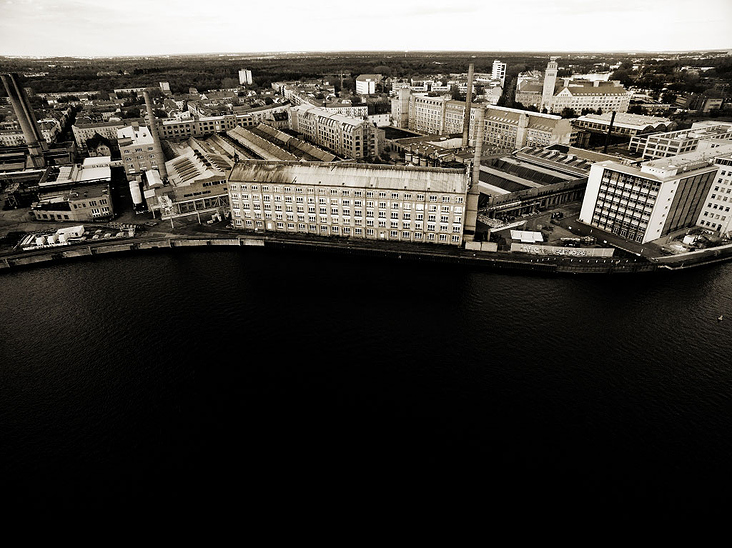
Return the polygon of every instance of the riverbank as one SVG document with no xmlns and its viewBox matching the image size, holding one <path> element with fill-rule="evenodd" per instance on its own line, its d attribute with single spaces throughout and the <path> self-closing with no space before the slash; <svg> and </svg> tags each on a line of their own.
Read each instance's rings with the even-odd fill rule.
<svg viewBox="0 0 732 548">
<path fill-rule="evenodd" d="M 33 266 L 48 265 L 66 260 L 104 256 L 114 253 L 146 252 L 152 250 L 176 250 L 194 248 L 263 248 L 279 250 L 298 250 L 324 253 L 376 257 L 398 260 L 460 264 L 492 269 L 552 274 L 619 273 L 651 272 L 660 269 L 658 265 L 642 259 L 555 257 L 534 256 L 522 253 L 473 251 L 429 244 L 400 244 L 396 242 L 376 242 L 323 238 L 295 238 L 276 235 L 225 235 L 217 234 L 197 236 L 153 233 L 149 235 L 121 240 L 76 244 L 33 251 L 14 252 L 0 255 L 0 271 L 10 271 Z"/>
<path fill-rule="evenodd" d="M 606 274 L 652 272 L 663 270 L 679 270 L 719 263 L 732 259 L 732 245 L 674 256 L 647 256 L 633 252 L 610 241 L 606 243 L 620 251 L 623 256 L 605 257 L 558 256 L 500 251 L 482 251 L 435 244 L 422 244 L 326 237 L 296 234 L 262 233 L 246 233 L 235 231 L 221 223 L 211 226 L 179 222 L 178 226 L 167 228 L 164 224 L 156 222 L 154 227 L 145 226 L 146 219 L 141 219 L 140 230 L 134 237 L 84 242 L 35 250 L 16 250 L 0 251 L 0 271 L 6 272 L 34 266 L 49 265 L 65 260 L 100 257 L 115 253 L 130 253 L 193 248 L 233 248 L 252 247 L 374 257 L 421 262 L 436 262 L 468 265 L 487 269 L 548 274 Z M 29 223 L 18 214 L 11 224 L 6 217 L 3 228 L 6 235 L 9 230 L 28 232 L 58 228 L 64 224 Z M 562 222 L 574 233 L 584 228 L 570 217 Z"/>
</svg>

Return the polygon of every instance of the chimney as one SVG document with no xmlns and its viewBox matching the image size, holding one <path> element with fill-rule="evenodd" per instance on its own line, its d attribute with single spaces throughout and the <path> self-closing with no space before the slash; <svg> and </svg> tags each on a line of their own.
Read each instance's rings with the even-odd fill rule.
<svg viewBox="0 0 732 548">
<path fill-rule="evenodd" d="M 469 67 L 467 88 L 466 95 L 465 109 L 463 129 L 462 146 L 464 148 L 468 147 L 469 140 L 470 118 L 472 103 L 472 92 L 474 69 L 474 64 L 470 63 Z"/>
<path fill-rule="evenodd" d="M 478 186 L 480 170 L 480 162 L 482 155 L 485 107 L 481 106 L 476 110 L 476 117 L 475 122 L 476 126 L 475 137 L 475 151 L 470 182 L 470 187 L 467 194 L 465 215 L 464 230 L 465 235 L 470 235 L 474 237 L 476 231 L 478 208 L 480 192 Z"/>
<path fill-rule="evenodd" d="M 45 159 L 43 152 L 48 148 L 40 130 L 31 105 L 25 90 L 18 83 L 18 76 L 14 73 L 0 75 L 11 104 L 16 114 L 28 148 L 33 168 L 45 167 Z"/>
<path fill-rule="evenodd" d="M 154 115 L 152 104 L 148 91 L 143 91 L 147 112 L 149 130 L 153 139 L 153 151 L 158 162 L 158 170 L 162 179 L 167 180 L 167 171 L 165 165 L 165 157 L 163 153 L 161 143 L 158 134 L 157 122 Z"/>
</svg>

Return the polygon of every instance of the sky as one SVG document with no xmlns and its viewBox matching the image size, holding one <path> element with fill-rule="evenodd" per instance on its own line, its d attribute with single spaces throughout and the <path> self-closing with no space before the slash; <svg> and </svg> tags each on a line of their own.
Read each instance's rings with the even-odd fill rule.
<svg viewBox="0 0 732 548">
<path fill-rule="evenodd" d="M 93 56 L 310 51 L 537 51 L 541 52 L 606 51 L 676 51 L 722 49 L 732 50 L 732 0 L 351 0 L 306 2 L 289 0 L 260 1 L 233 0 L 0 0 L 0 55 L 49 56 Z"/>
</svg>

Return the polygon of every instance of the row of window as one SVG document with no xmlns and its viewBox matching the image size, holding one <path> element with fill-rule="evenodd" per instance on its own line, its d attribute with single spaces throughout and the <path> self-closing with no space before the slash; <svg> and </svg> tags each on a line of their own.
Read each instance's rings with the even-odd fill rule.
<svg viewBox="0 0 732 548">
<path fill-rule="evenodd" d="M 317 194 L 325 195 L 351 197 L 349 196 L 372 198 L 376 197 L 381 198 L 389 198 L 393 200 L 406 200 L 425 201 L 426 195 L 429 202 L 437 202 L 450 203 L 454 197 L 455 203 L 463 203 L 463 197 L 446 195 L 440 196 L 432 194 L 416 193 L 406 192 L 406 193 L 382 191 L 339 189 L 317 187 Z M 289 186 L 280 187 L 276 185 L 272 186 L 268 185 L 231 183 L 231 191 L 234 192 L 251 190 L 253 192 L 293 193 L 293 188 Z M 294 192 L 299 193 L 316 194 L 315 187 L 295 187 Z"/>
<path fill-rule="evenodd" d="M 345 227 L 299 223 L 296 228 L 295 223 L 289 223 L 277 222 L 276 225 L 277 230 L 296 230 L 300 232 L 307 232 L 323 234 L 348 235 L 375 237 L 377 236 L 376 231 L 372 228 L 363 229 L 355 226 L 351 231 L 351 227 Z M 460 235 L 456 234 L 451 235 L 447 234 L 441 234 L 403 231 L 395 230 L 386 231 L 380 231 L 379 236 L 384 239 L 388 233 L 389 239 L 420 240 L 424 238 L 431 241 L 460 243 Z M 237 219 L 235 222 L 235 226 L 245 226 L 248 228 L 264 228 L 263 222 Z"/>
</svg>

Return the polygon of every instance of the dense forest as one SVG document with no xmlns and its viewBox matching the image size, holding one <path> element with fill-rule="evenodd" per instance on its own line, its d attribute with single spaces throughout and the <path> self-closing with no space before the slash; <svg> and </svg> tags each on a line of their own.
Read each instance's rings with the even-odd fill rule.
<svg viewBox="0 0 732 548">
<path fill-rule="evenodd" d="M 347 92 L 355 90 L 355 77 L 364 73 L 377 73 L 393 77 L 412 77 L 423 75 L 465 73 L 470 62 L 474 63 L 476 72 L 490 72 L 494 58 L 508 63 L 507 82 L 515 79 L 519 72 L 545 68 L 549 55 L 544 53 L 440 52 L 366 52 L 362 53 L 325 53 L 251 56 L 216 55 L 212 56 L 170 56 L 135 58 L 60 58 L 38 59 L 0 57 L 0 72 L 47 73 L 43 76 L 29 77 L 26 84 L 36 92 L 98 91 L 109 92 L 116 88 L 155 86 L 167 80 L 173 93 L 186 93 L 191 86 L 203 91 L 238 86 L 238 69 L 245 68 L 252 70 L 255 87 L 267 87 L 274 81 L 314 78 L 327 78 L 339 91 L 341 79 Z M 622 63 L 612 76 L 626 84 L 660 91 L 665 87 L 670 92 L 702 92 L 713 86 L 724 89 L 732 83 L 732 56 L 711 56 L 702 60 L 692 54 L 665 58 L 637 57 L 619 54 L 572 54 L 562 55 L 560 76 L 596 70 L 607 70 L 609 66 Z M 712 68 L 701 74 L 680 69 L 686 65 L 701 65 Z"/>
</svg>

